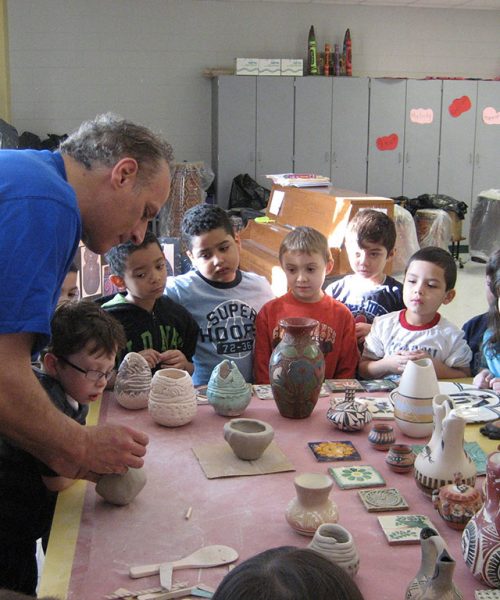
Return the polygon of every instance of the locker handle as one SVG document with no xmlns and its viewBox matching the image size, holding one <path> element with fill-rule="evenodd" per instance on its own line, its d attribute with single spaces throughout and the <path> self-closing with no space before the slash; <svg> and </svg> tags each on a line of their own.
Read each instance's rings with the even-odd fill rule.
<svg viewBox="0 0 500 600">
<path fill-rule="evenodd" d="M 402 157 L 401 152 L 398 152 L 398 164 L 401 164 L 402 160 Z"/>
<path fill-rule="evenodd" d="M 479 158 L 479 153 L 476 153 L 476 158 L 475 162 L 476 166 L 479 166 L 480 161 Z"/>
<path fill-rule="evenodd" d="M 332 164 L 336 164 L 336 153 L 335 150 L 332 154 Z"/>
<path fill-rule="evenodd" d="M 471 153 L 469 153 L 469 164 L 472 165 L 473 163 L 473 154 Z"/>
<path fill-rule="evenodd" d="M 410 153 L 406 152 L 405 159 L 406 164 L 410 163 L 409 162 L 409 154 Z"/>
</svg>

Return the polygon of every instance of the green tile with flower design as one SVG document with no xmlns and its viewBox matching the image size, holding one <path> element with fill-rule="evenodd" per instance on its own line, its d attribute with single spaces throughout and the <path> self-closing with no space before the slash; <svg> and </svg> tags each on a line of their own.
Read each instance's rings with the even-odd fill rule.
<svg viewBox="0 0 500 600">
<path fill-rule="evenodd" d="M 377 487 L 384 486 L 386 483 L 380 473 L 373 467 L 369 465 L 360 465 L 358 466 L 330 467 L 328 470 L 334 480 L 341 489 L 346 489 L 370 487 Z"/>
<path fill-rule="evenodd" d="M 420 533 L 423 528 L 428 527 L 436 529 L 434 525 L 426 515 L 406 514 L 405 515 L 383 516 L 377 518 L 387 539 L 388 543 L 392 545 L 403 544 L 416 544 L 420 543 Z"/>
</svg>

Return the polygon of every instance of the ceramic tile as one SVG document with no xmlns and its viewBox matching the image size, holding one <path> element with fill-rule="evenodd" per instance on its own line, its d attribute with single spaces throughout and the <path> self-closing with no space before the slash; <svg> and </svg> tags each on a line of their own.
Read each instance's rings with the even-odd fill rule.
<svg viewBox="0 0 500 600">
<path fill-rule="evenodd" d="M 487 456 L 480 446 L 477 442 L 464 442 L 464 446 L 465 450 L 470 457 L 476 465 L 477 471 L 477 475 L 486 475 L 486 470 Z M 416 456 L 422 449 L 425 445 L 417 444 L 412 444 L 411 446 Z"/>
<path fill-rule="evenodd" d="M 308 445 L 318 462 L 343 461 L 360 460 L 361 456 L 353 444 L 347 440 L 342 441 L 332 441 L 308 442 Z"/>
<path fill-rule="evenodd" d="M 420 543 L 420 530 L 426 527 L 436 528 L 429 518 L 424 515 L 406 514 L 404 515 L 391 515 L 378 517 L 378 520 L 387 539 L 388 543 L 392 545 L 403 544 L 416 544 Z"/>
<path fill-rule="evenodd" d="M 386 488 L 380 489 L 361 490 L 357 492 L 363 504 L 368 512 L 383 512 L 401 510 L 407 510 L 409 506 L 404 498 L 396 488 Z"/>
<path fill-rule="evenodd" d="M 262 400 L 273 400 L 273 396 L 271 386 L 270 384 L 254 384 L 253 387 L 253 392 L 256 396 Z M 320 397 L 324 397 L 329 396 L 331 392 L 325 383 L 322 386 L 320 393 Z"/>
<path fill-rule="evenodd" d="M 380 397 L 360 396 L 356 399 L 362 400 L 366 402 L 374 420 L 394 420 L 394 410 L 393 406 L 388 397 Z"/>
<path fill-rule="evenodd" d="M 378 471 L 373 467 L 369 465 L 361 465 L 359 466 L 331 467 L 328 470 L 334 480 L 341 489 L 346 489 L 370 487 L 377 487 L 385 485 L 385 481 Z"/>
<path fill-rule="evenodd" d="M 358 380 L 354 379 L 326 379 L 325 383 L 331 392 L 334 393 L 344 392 L 347 388 L 358 390 L 362 390 L 363 388 Z"/>
<path fill-rule="evenodd" d="M 364 391 L 373 393 L 376 392 L 387 392 L 392 390 L 397 387 L 397 383 L 388 379 L 374 379 L 370 380 L 365 380 L 359 381 Z"/>
<path fill-rule="evenodd" d="M 500 600 L 500 590 L 496 589 L 495 590 L 491 589 L 493 590 L 476 590 L 475 593 L 475 600 Z"/>
</svg>

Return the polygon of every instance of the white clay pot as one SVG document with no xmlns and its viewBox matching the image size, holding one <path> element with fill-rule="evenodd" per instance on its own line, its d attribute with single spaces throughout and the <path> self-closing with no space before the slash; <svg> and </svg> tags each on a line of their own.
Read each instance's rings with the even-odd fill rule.
<svg viewBox="0 0 500 600">
<path fill-rule="evenodd" d="M 333 563 L 347 571 L 350 576 L 354 576 L 358 572 L 359 566 L 359 555 L 352 536 L 348 530 L 338 524 L 326 523 L 318 527 L 308 548 L 322 555 Z"/>
<path fill-rule="evenodd" d="M 401 431 L 407 436 L 415 438 L 429 437 L 433 430 L 433 415 L 432 400 L 435 395 L 439 394 L 439 387 L 437 377 L 431 359 L 426 358 L 414 361 L 408 361 L 400 380 L 399 387 L 390 393 L 390 397 L 393 404 L 395 421 Z"/>
<path fill-rule="evenodd" d="M 149 398 L 149 412 L 154 421 L 161 425 L 169 427 L 176 427 L 184 425 L 190 422 L 194 417 L 197 411 L 196 394 L 191 377 L 187 371 L 171 368 L 166 368 L 156 372 L 153 378 Z"/>
<path fill-rule="evenodd" d="M 225 439 L 228 443 L 237 457 L 243 460 L 258 460 L 274 438 L 274 430 L 270 424 L 260 420 L 240 418 L 231 420 L 225 424 L 223 430 Z"/>
<path fill-rule="evenodd" d="M 125 408 L 130 409 L 142 409 L 148 407 L 148 402 L 152 379 L 151 370 L 145 358 L 138 353 L 132 352 L 126 354 L 119 367 L 114 386 L 114 394 L 118 403 Z"/>
</svg>

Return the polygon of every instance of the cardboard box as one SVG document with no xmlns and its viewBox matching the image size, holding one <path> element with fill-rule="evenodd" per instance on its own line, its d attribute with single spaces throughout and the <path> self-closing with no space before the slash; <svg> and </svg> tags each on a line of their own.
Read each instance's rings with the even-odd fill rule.
<svg viewBox="0 0 500 600">
<path fill-rule="evenodd" d="M 259 75 L 270 76 L 279 76 L 281 73 L 281 59 L 259 59 Z"/>
<path fill-rule="evenodd" d="M 286 76 L 303 76 L 303 59 L 281 59 L 281 75 Z"/>
<path fill-rule="evenodd" d="M 258 75 L 259 67 L 259 59 L 255 58 L 236 58 L 236 75 Z"/>
</svg>

